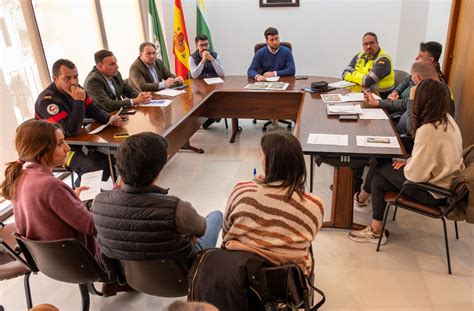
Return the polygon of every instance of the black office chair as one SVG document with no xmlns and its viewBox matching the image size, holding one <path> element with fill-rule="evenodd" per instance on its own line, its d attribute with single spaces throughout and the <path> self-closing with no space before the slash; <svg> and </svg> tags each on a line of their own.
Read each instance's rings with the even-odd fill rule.
<svg viewBox="0 0 474 311">
<path fill-rule="evenodd" d="M 124 275 L 129 285 L 136 290 L 149 295 L 164 297 L 178 297 L 185 296 L 188 291 L 187 275 L 189 268 L 179 260 L 159 259 L 157 260 L 136 261 L 134 260 L 120 260 Z"/>
<path fill-rule="evenodd" d="M 44 274 L 53 279 L 63 282 L 77 284 L 79 285 L 82 302 L 82 311 L 89 311 L 90 301 L 89 293 L 97 295 L 103 295 L 93 287 L 93 282 L 111 282 L 108 275 L 98 264 L 90 252 L 78 241 L 74 239 L 66 239 L 50 241 L 38 241 L 26 239 L 15 233 L 14 236 L 24 255 L 30 269 L 34 272 L 40 271 Z"/>
<path fill-rule="evenodd" d="M 11 224 L 5 225 L 0 222 L 0 245 L 1 243 L 0 252 L 0 281 L 6 280 L 22 276 L 24 276 L 24 287 L 27 307 L 28 309 L 33 308 L 29 280 L 31 272 L 27 263 L 26 262 L 15 249 L 16 242 L 12 235 L 16 230 L 15 224 Z"/>
<path fill-rule="evenodd" d="M 451 266 L 449 250 L 448 237 L 446 227 L 446 216 L 455 208 L 457 203 L 468 195 L 468 190 L 465 184 L 461 183 L 457 185 L 454 189 L 447 189 L 427 183 L 414 183 L 406 180 L 400 192 L 390 192 L 386 193 L 384 198 L 386 203 L 386 207 L 384 217 L 382 228 L 382 232 L 384 232 L 389 210 L 391 206 L 396 206 L 393 217 L 395 221 L 396 212 L 398 207 L 429 217 L 442 220 L 443 226 L 448 268 L 449 275 L 451 272 Z M 448 198 L 446 206 L 430 206 L 412 199 L 405 195 L 407 189 L 414 188 L 431 192 Z M 455 221 L 455 227 L 456 239 L 459 239 L 459 236 L 457 226 L 457 222 Z M 379 251 L 383 234 L 380 237 L 377 247 L 377 251 Z"/>
<path fill-rule="evenodd" d="M 396 69 L 394 70 L 395 80 L 395 87 L 397 86 L 409 76 L 410 74 L 402 70 L 398 70 Z"/>
<path fill-rule="evenodd" d="M 277 122 L 281 123 L 286 125 L 288 130 L 291 130 L 292 128 L 292 122 L 290 121 L 278 119 Z M 266 46 L 268 44 L 264 43 L 257 43 L 254 47 L 254 54 L 260 49 Z M 272 121 L 270 120 L 266 122 L 265 122 L 262 128 L 262 131 L 266 131 L 268 126 L 272 124 Z M 292 50 L 292 46 L 291 43 L 287 42 L 280 42 L 280 45 L 284 46 Z M 256 124 L 257 120 L 255 119 L 253 119 L 253 124 Z"/>
</svg>

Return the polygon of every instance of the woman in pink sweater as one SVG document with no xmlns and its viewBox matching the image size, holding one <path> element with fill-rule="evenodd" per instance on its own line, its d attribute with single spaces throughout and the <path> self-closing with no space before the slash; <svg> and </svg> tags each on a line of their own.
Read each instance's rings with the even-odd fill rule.
<svg viewBox="0 0 474 311">
<path fill-rule="evenodd" d="M 223 228 L 223 245 L 226 249 L 247 251 L 262 256 L 274 264 L 279 265 L 292 262 L 301 267 L 306 274 L 310 273 L 312 264 L 309 248 L 316 234 L 322 226 L 323 218 L 323 204 L 320 199 L 305 192 L 306 178 L 306 172 L 305 163 L 301 146 L 298 140 L 291 134 L 284 132 L 266 134 L 262 139 L 260 152 L 262 168 L 265 174 L 251 181 L 238 183 L 234 188 L 228 200 L 225 213 Z"/>
<path fill-rule="evenodd" d="M 55 167 L 65 165 L 67 153 L 70 149 L 59 126 L 45 121 L 31 120 L 20 125 L 17 130 L 15 142 L 19 160 L 8 163 L 5 172 L 5 181 L 1 184 L 0 189 L 3 196 L 12 201 L 17 231 L 21 236 L 34 240 L 52 240 L 68 238 L 77 239 L 89 249 L 93 255 L 96 255 L 96 244 L 94 238 L 96 233 L 91 214 L 85 207 L 78 197 L 82 187 L 73 190 L 63 182 L 54 177 L 52 171 Z"/>
</svg>

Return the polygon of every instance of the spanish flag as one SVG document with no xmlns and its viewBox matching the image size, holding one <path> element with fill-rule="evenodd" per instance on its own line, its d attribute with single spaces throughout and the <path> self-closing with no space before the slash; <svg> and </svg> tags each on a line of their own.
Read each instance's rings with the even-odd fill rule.
<svg viewBox="0 0 474 311">
<path fill-rule="evenodd" d="M 190 55 L 189 45 L 187 37 L 187 33 L 183 14 L 183 10 L 181 4 L 181 0 L 175 0 L 174 13 L 174 26 L 173 49 L 173 53 L 175 56 L 175 71 L 177 76 L 181 76 L 183 79 L 187 79 L 189 68 L 189 64 L 188 62 Z"/>
</svg>

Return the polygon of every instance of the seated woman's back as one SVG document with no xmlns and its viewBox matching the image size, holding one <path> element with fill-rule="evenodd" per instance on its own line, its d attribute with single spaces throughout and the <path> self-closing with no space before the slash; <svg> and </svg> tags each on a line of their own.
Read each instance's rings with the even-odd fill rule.
<svg viewBox="0 0 474 311">
<path fill-rule="evenodd" d="M 248 251 L 264 257 L 276 265 L 280 265 L 291 262 L 297 264 L 307 274 L 311 272 L 312 262 L 309 250 L 312 241 L 322 225 L 323 217 L 323 202 L 318 198 L 305 193 L 306 177 L 306 169 L 302 149 L 297 139 L 291 134 L 284 132 L 276 132 L 265 135 L 262 139 L 260 152 L 262 165 L 265 174 L 252 181 L 239 183 L 235 186 L 229 198 L 225 213 L 223 229 L 223 245 L 226 249 Z"/>
</svg>

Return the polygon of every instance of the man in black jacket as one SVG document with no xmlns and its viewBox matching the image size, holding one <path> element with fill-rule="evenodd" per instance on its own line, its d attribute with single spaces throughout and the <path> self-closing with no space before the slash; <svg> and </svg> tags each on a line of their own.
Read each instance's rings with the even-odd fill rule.
<svg viewBox="0 0 474 311">
<path fill-rule="evenodd" d="M 96 65 L 88 75 L 84 82 L 84 86 L 87 92 L 97 104 L 101 106 L 106 110 L 110 112 L 122 108 L 127 108 L 149 102 L 152 98 L 150 92 L 140 92 L 128 84 L 124 82 L 118 68 L 116 57 L 111 51 L 101 50 L 95 53 L 94 57 Z"/>
<path fill-rule="evenodd" d="M 35 104 L 35 115 L 36 119 L 41 119 L 60 124 L 66 137 L 74 136 L 78 135 L 83 123 L 85 117 L 93 119 L 101 123 L 107 123 L 110 121 L 113 126 L 120 127 L 122 122 L 120 116 L 112 116 L 95 103 L 86 93 L 84 89 L 78 84 L 78 72 L 76 66 L 71 61 L 64 59 L 60 59 L 53 64 L 52 70 L 53 76 L 53 81 L 38 97 Z M 94 150 L 89 150 L 80 146 L 71 146 L 71 150 L 68 154 L 66 165 L 74 171 L 79 173 L 79 176 L 87 172 L 103 170 L 102 181 L 107 181 L 110 176 L 110 172 L 107 155 Z M 80 184 L 80 179 L 78 179 L 76 185 Z"/>
<path fill-rule="evenodd" d="M 205 218 L 199 215 L 189 202 L 184 201 L 175 196 L 168 195 L 168 190 L 154 185 L 167 160 L 167 149 L 168 145 L 165 139 L 157 134 L 149 132 L 132 135 L 122 144 L 118 154 L 117 167 L 124 184 L 120 189 L 100 193 L 95 199 L 92 208 L 94 221 L 101 253 L 111 259 L 127 260 L 179 259 L 187 262 L 192 261 L 200 249 L 215 247 L 222 224 L 223 218 L 222 211 L 213 211 Z"/>
</svg>

